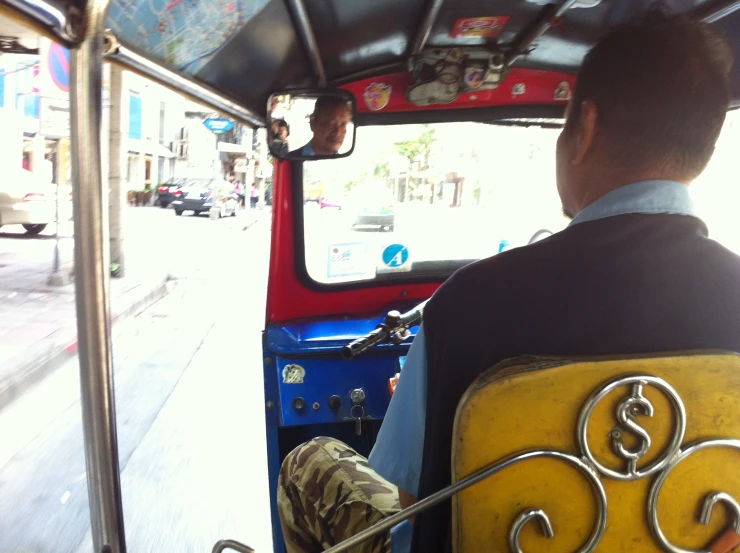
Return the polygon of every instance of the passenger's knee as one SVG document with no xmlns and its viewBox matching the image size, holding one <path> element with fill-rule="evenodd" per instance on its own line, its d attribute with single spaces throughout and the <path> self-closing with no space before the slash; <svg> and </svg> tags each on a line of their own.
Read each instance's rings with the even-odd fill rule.
<svg viewBox="0 0 740 553">
<path fill-rule="evenodd" d="M 281 465 L 280 474 L 281 483 L 286 478 L 291 481 L 294 481 L 294 477 L 308 462 L 314 456 L 326 450 L 326 448 L 335 443 L 342 443 L 330 437 L 316 437 L 300 445 L 293 450 L 286 456 Z"/>
</svg>

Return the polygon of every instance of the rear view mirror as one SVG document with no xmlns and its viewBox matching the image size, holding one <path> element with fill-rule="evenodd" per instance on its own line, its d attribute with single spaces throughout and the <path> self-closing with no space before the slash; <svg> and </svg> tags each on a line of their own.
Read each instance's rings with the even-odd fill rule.
<svg viewBox="0 0 740 553">
<path fill-rule="evenodd" d="M 270 151 L 275 158 L 294 160 L 330 159 L 348 156 L 354 150 L 356 105 L 353 94 L 343 90 L 297 90 L 273 94 L 268 101 L 268 142 Z"/>
</svg>

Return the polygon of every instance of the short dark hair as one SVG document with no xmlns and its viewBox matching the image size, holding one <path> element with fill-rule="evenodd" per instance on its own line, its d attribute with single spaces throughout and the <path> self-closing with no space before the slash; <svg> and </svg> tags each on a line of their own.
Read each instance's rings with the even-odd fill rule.
<svg viewBox="0 0 740 553">
<path fill-rule="evenodd" d="M 587 55 L 582 65 L 573 97 L 567 130 L 575 128 L 580 116 L 580 106 L 584 100 L 592 100 L 597 106 L 599 134 L 614 156 L 636 168 L 671 167 L 693 179 L 701 173 L 709 161 L 722 128 L 730 100 L 729 74 L 733 63 L 733 54 L 724 36 L 707 24 L 682 17 L 668 17 L 652 14 L 641 21 L 618 28 L 599 41 Z"/>
<path fill-rule="evenodd" d="M 343 106 L 347 108 L 351 112 L 352 109 L 350 103 L 348 103 L 346 99 L 341 96 L 332 94 L 326 94 L 318 97 L 315 103 L 313 112 L 310 117 L 314 118 L 323 110 L 328 107 Z"/>
<path fill-rule="evenodd" d="M 290 132 L 290 128 L 287 122 L 283 119 L 279 119 L 278 122 L 278 128 L 283 127 L 285 127 L 288 133 Z"/>
</svg>

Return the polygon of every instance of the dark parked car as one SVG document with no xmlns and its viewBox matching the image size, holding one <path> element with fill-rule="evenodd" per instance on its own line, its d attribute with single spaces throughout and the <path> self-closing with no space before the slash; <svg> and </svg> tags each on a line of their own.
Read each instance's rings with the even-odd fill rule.
<svg viewBox="0 0 740 553">
<path fill-rule="evenodd" d="M 165 208 L 173 201 L 175 192 L 181 188 L 187 181 L 187 179 L 181 178 L 171 178 L 158 187 L 158 200 L 160 207 Z"/>
<path fill-rule="evenodd" d="M 176 215 L 181 216 L 184 211 L 192 211 L 195 216 L 214 207 L 220 207 L 219 216 L 235 215 L 239 204 L 232 184 L 223 179 L 189 179 L 182 187 L 175 191 L 172 205 Z"/>
<path fill-rule="evenodd" d="M 360 207 L 355 216 L 352 226 L 352 230 L 368 230 L 393 231 L 395 224 L 395 204 L 390 195 L 383 194 L 372 196 L 368 196 L 360 200 Z"/>
</svg>

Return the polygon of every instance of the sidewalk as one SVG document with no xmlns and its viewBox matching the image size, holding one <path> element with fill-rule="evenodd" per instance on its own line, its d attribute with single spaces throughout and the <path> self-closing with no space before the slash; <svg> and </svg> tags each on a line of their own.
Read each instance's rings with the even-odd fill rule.
<svg viewBox="0 0 740 553">
<path fill-rule="evenodd" d="M 0 410 L 33 383 L 58 367 L 77 352 L 77 339 L 75 292 L 74 282 L 65 286 L 53 287 L 46 284 L 51 271 L 50 254 L 53 250 L 54 239 L 37 240 L 4 240 L 0 258 Z M 111 317 L 113 322 L 138 314 L 167 293 L 167 274 L 160 267 L 155 270 L 132 272 L 125 277 L 111 280 L 110 298 L 111 302 Z M 62 240 L 60 268 L 68 274 L 72 271 L 72 240 Z"/>
</svg>

